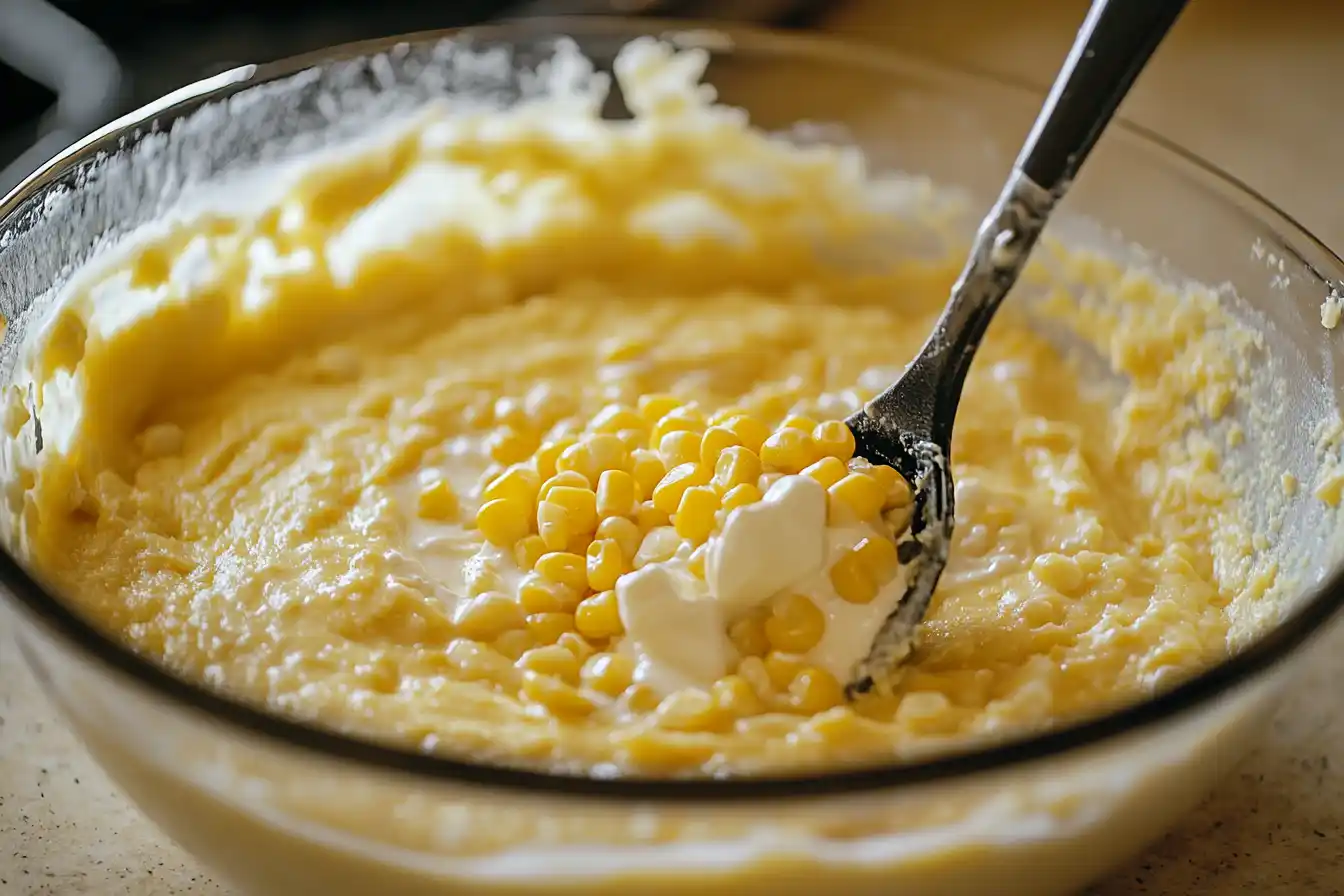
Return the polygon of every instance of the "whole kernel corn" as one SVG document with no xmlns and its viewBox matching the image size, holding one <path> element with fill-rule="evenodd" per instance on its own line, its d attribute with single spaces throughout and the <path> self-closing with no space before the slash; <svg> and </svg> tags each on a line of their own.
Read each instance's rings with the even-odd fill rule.
<svg viewBox="0 0 1344 896">
<path fill-rule="evenodd" d="M 497 566 L 492 563 L 480 563 L 478 564 L 468 564 L 464 571 L 464 582 L 470 595 L 475 596 L 491 591 L 503 591 L 503 581 Z"/>
<path fill-rule="evenodd" d="M 628 686 L 622 694 L 621 698 L 628 712 L 636 714 L 646 714 L 654 711 L 661 702 L 661 698 L 657 691 L 648 685 L 641 683 L 635 683 Z"/>
<path fill-rule="evenodd" d="M 602 519 L 625 516 L 633 511 L 636 500 L 636 482 L 631 474 L 622 470 L 606 470 L 600 475 L 596 495 L 596 513 Z"/>
<path fill-rule="evenodd" d="M 547 550 L 544 540 L 538 535 L 529 535 L 515 543 L 514 555 L 517 565 L 522 569 L 532 569 L 537 561 Z"/>
<path fill-rule="evenodd" d="M 681 538 L 673 527 L 663 526 L 651 530 L 646 534 L 632 561 L 632 567 L 637 570 L 652 563 L 664 562 L 672 557 L 680 546 Z"/>
<path fill-rule="evenodd" d="M 786 692 L 794 679 L 805 666 L 803 661 L 797 657 L 771 650 L 763 659 L 764 667 L 773 689 L 778 692 Z"/>
<path fill-rule="evenodd" d="M 666 433 L 659 441 L 657 451 L 665 466 L 670 469 L 685 463 L 694 463 L 701 458 L 702 436 L 694 431 L 678 430 Z"/>
<path fill-rule="evenodd" d="M 797 594 L 787 594 L 773 601 L 770 614 L 763 623 L 764 631 L 771 648 L 778 651 L 797 654 L 805 653 L 818 645 L 825 632 L 825 616 L 812 600 L 805 596 Z"/>
<path fill-rule="evenodd" d="M 595 640 L 600 640 L 621 635 L 625 630 L 619 614 L 619 609 L 614 591 L 607 590 L 593 595 L 581 601 L 574 615 L 577 631 L 585 637 Z"/>
<path fill-rule="evenodd" d="M 828 488 L 830 504 L 832 515 L 842 519 L 847 515 L 859 520 L 871 519 L 880 513 L 886 500 L 886 491 L 876 478 L 866 473 L 850 473 Z"/>
<path fill-rule="evenodd" d="M 586 557 L 577 554 L 565 552 L 549 552 L 539 558 L 534 569 L 544 580 L 565 586 L 577 592 L 583 592 L 587 587 Z"/>
<path fill-rule="evenodd" d="M 556 475 L 558 471 L 557 463 L 560 455 L 577 441 L 574 437 L 566 436 L 544 442 L 537 450 L 534 457 L 537 473 L 544 480 Z"/>
<path fill-rule="evenodd" d="M 654 425 L 651 436 L 651 445 L 660 444 L 662 439 L 667 433 L 675 431 L 687 431 L 702 433 L 707 425 L 703 415 L 691 405 L 683 405 L 667 414 Z"/>
<path fill-rule="evenodd" d="M 739 662 L 736 671 L 736 675 L 746 682 L 761 701 L 768 706 L 776 691 L 761 655 L 744 656 Z"/>
<path fill-rule="evenodd" d="M 514 397 L 505 396 L 496 399 L 492 407 L 492 416 L 495 423 L 521 429 L 529 425 L 529 420 L 524 401 Z"/>
<path fill-rule="evenodd" d="M 741 441 L 736 433 L 724 426 L 711 426 L 705 432 L 700 441 L 698 459 L 706 469 L 714 470 L 720 457 L 726 449 L 736 446 L 741 446 Z"/>
<path fill-rule="evenodd" d="M 646 533 L 654 529 L 670 525 L 671 518 L 669 514 L 657 508 L 652 501 L 646 501 L 637 506 L 635 514 L 635 521 L 638 527 L 642 532 Z"/>
<path fill-rule="evenodd" d="M 601 471 L 618 469 L 625 470 L 630 467 L 630 455 L 629 450 L 619 436 L 612 433 L 597 433 L 584 437 L 583 442 L 587 447 L 595 469 L 591 476 L 594 486 Z"/>
<path fill-rule="evenodd" d="M 715 524 L 715 517 L 720 505 L 719 495 L 709 486 L 695 486 L 685 490 L 683 494 L 673 521 L 675 531 L 680 537 L 698 545 L 703 543 L 713 531 Z"/>
<path fill-rule="evenodd" d="M 569 519 L 569 514 L 562 506 L 546 501 L 541 501 L 537 506 L 536 514 L 537 530 L 548 551 L 564 551 L 570 544 L 572 540 L 577 534 Z"/>
<path fill-rule="evenodd" d="M 478 641 L 491 641 L 508 631 L 523 628 L 525 624 L 524 616 L 518 604 L 508 595 L 497 592 L 486 592 L 459 605 L 454 614 L 453 623 L 460 635 Z"/>
<path fill-rule="evenodd" d="M 764 441 L 760 451 L 760 459 L 767 469 L 786 474 L 797 474 L 807 467 L 817 459 L 817 450 L 808 431 L 792 428 L 781 428 Z"/>
<path fill-rule="evenodd" d="M 721 424 L 736 435 L 742 446 L 758 454 L 767 438 L 772 434 L 769 426 L 759 419 L 748 414 L 744 414 L 727 419 Z"/>
<path fill-rule="evenodd" d="M 730 446 L 721 452 L 714 465 L 713 484 L 725 493 L 738 485 L 756 482 L 761 474 L 761 460 L 755 452 L 743 446 Z"/>
<path fill-rule="evenodd" d="M 706 485 L 712 480 L 709 472 L 697 463 L 686 463 L 671 469 L 652 491 L 652 502 L 657 509 L 669 515 L 675 513 L 686 490 L 692 487 Z"/>
<path fill-rule="evenodd" d="M 1066 596 L 1075 596 L 1081 591 L 1085 581 L 1085 575 L 1075 560 L 1059 553 L 1048 553 L 1038 556 L 1031 564 L 1030 577 Z"/>
<path fill-rule="evenodd" d="M 529 701 L 545 708 L 548 713 L 557 717 L 581 717 L 589 714 L 596 708 L 596 704 L 576 688 L 551 676 L 529 671 L 524 672 L 520 689 L 523 696 Z"/>
<path fill-rule="evenodd" d="M 484 538 L 494 545 L 506 548 L 531 533 L 531 508 L 520 501 L 513 499 L 498 499 L 484 503 L 477 512 L 476 525 Z"/>
<path fill-rule="evenodd" d="M 595 540 L 588 547 L 586 554 L 587 582 L 589 587 L 596 592 L 608 591 L 614 588 L 619 577 L 626 572 L 625 561 L 615 540 Z"/>
<path fill-rule="evenodd" d="M 636 410 L 626 405 L 613 403 L 603 407 L 590 421 L 587 428 L 590 432 L 615 434 L 628 429 L 647 430 L 648 424 Z"/>
<path fill-rule="evenodd" d="M 638 412 L 645 422 L 651 426 L 675 409 L 683 405 L 682 401 L 673 396 L 665 394 L 651 394 L 642 396 L 637 400 L 637 408 Z"/>
<path fill-rule="evenodd" d="M 579 441 L 565 449 L 556 460 L 556 468 L 558 472 L 575 472 L 584 478 L 586 486 L 590 487 L 594 484 L 600 471 L 594 458 L 589 444 L 585 441 Z"/>
<path fill-rule="evenodd" d="M 765 711 L 766 707 L 752 686 L 740 675 L 730 674 L 716 682 L 711 689 L 711 694 L 719 708 L 726 713 L 738 718 L 746 718 L 757 715 Z"/>
<path fill-rule="evenodd" d="M 526 616 L 527 629 L 536 639 L 539 644 L 544 645 L 555 644 L 564 633 L 576 631 L 573 614 L 566 612 L 544 612 Z"/>
<path fill-rule="evenodd" d="M 418 496 L 417 509 L 419 517 L 427 520 L 448 521 L 456 518 L 459 511 L 458 499 L 449 482 L 444 479 L 437 479 L 422 487 Z"/>
<path fill-rule="evenodd" d="M 689 688 L 674 692 L 662 700 L 655 711 L 655 721 L 661 727 L 673 731 L 696 732 L 711 731 L 721 726 L 727 718 L 711 695 L 699 689 Z"/>
<path fill-rule="evenodd" d="M 890 539 L 878 536 L 872 536 L 860 540 L 853 549 L 855 555 L 879 585 L 886 584 L 895 574 L 899 565 L 899 552 L 894 542 Z"/>
<path fill-rule="evenodd" d="M 758 502 L 763 498 L 763 494 L 758 486 L 752 483 L 744 483 L 729 490 L 722 498 L 722 508 L 726 511 L 730 512 L 740 507 Z"/>
<path fill-rule="evenodd" d="M 535 646 L 535 640 L 525 628 L 521 628 L 502 632 L 490 642 L 493 649 L 511 661 L 515 661 L 527 650 Z"/>
<path fill-rule="evenodd" d="M 829 578 L 834 589 L 841 599 L 854 604 L 868 604 L 878 595 L 879 587 L 873 576 L 858 555 L 852 550 L 843 553 L 832 566 L 829 572 Z"/>
<path fill-rule="evenodd" d="M 813 440 L 819 450 L 824 456 L 834 458 L 843 463 L 848 461 L 853 457 L 855 449 L 855 440 L 852 432 L 843 421 L 833 420 L 820 423 L 812 431 Z"/>
<path fill-rule="evenodd" d="M 580 662 L 571 651 L 558 644 L 530 648 L 518 658 L 515 665 L 522 669 L 553 676 L 570 684 L 579 683 Z"/>
<path fill-rule="evenodd" d="M 795 711 L 812 715 L 829 710 L 842 704 L 845 700 L 843 687 L 829 671 L 815 667 L 806 667 L 798 671 L 788 686 L 788 703 Z"/>
<path fill-rule="evenodd" d="M 518 672 L 509 660 L 489 646 L 467 638 L 457 638 L 450 643 L 444 653 L 444 660 L 466 680 L 490 682 L 496 684 L 511 684 L 517 680 Z"/>
<path fill-rule="evenodd" d="M 484 447 L 491 458 L 499 463 L 507 465 L 525 461 L 537 447 L 537 436 L 530 431 L 515 429 L 506 425 L 494 431 L 486 438 Z"/>
<path fill-rule="evenodd" d="M 578 595 L 567 587 L 548 580 L 539 573 L 531 572 L 522 577 L 519 584 L 517 602 L 525 614 L 530 614 L 571 611 L 577 603 Z"/>
<path fill-rule="evenodd" d="M 648 435 L 646 430 L 638 429 L 623 429 L 615 434 L 628 453 L 632 453 L 637 450 L 647 450 Z"/>
<path fill-rule="evenodd" d="M 595 535 L 595 539 L 608 539 L 616 542 L 620 549 L 622 558 L 633 558 L 644 536 L 636 522 L 622 516 L 605 518 L 599 525 Z"/>
<path fill-rule="evenodd" d="M 557 645 L 567 650 L 575 656 L 580 663 L 585 661 L 596 652 L 592 644 L 580 633 L 565 632 L 557 640 Z"/>
<path fill-rule="evenodd" d="M 729 638 L 739 654 L 745 657 L 753 656 L 762 657 L 769 651 L 771 644 L 765 630 L 765 620 L 761 614 L 753 613 L 736 620 L 730 624 L 728 631 Z"/>
<path fill-rule="evenodd" d="M 910 486 L 897 470 L 887 465 L 873 465 L 867 470 L 867 474 L 875 479 L 883 489 L 885 495 L 884 508 L 904 507 L 911 502 L 912 496 Z"/>
<path fill-rule="evenodd" d="M 580 679 L 584 686 L 596 692 L 612 697 L 620 696 L 631 683 L 635 669 L 634 660 L 628 656 L 612 653 L 596 653 L 587 659 L 581 668 Z"/>
<path fill-rule="evenodd" d="M 779 427 L 783 429 L 797 429 L 810 434 L 814 432 L 818 425 L 817 421 L 804 415 L 796 414 L 789 414 L 783 420 Z"/>
<path fill-rule="evenodd" d="M 489 482 L 482 492 L 482 500 L 487 501 L 505 498 L 511 498 L 529 505 L 534 504 L 537 499 L 541 483 L 541 479 L 534 469 L 520 465 L 515 465 L 508 468 Z"/>
<path fill-rule="evenodd" d="M 686 561 L 686 570 L 697 578 L 704 579 L 705 575 L 705 567 L 707 551 L 707 545 L 703 544 L 691 552 Z"/>
<path fill-rule="evenodd" d="M 849 473 L 845 463 L 836 457 L 827 455 L 802 470 L 801 475 L 814 479 L 825 488 L 828 488 L 841 480 Z"/>
<path fill-rule="evenodd" d="M 584 476 L 575 470 L 558 472 L 544 480 L 537 491 L 537 501 L 547 500 L 551 491 L 556 488 L 561 487 L 590 488 L 590 484 Z"/>
<path fill-rule="evenodd" d="M 553 487 L 548 493 L 546 501 L 562 508 L 567 515 L 571 534 L 591 534 L 595 531 L 599 521 L 596 493 L 589 487 L 566 486 Z"/>
<path fill-rule="evenodd" d="M 708 416 L 708 423 L 712 426 L 719 425 L 736 417 L 745 415 L 748 413 L 746 409 L 740 406 L 734 405 L 720 408 Z"/>
<path fill-rule="evenodd" d="M 636 484 L 638 500 L 646 500 L 651 496 L 654 489 L 666 474 L 668 468 L 658 453 L 650 449 L 642 449 L 632 452 L 631 472 Z"/>
</svg>

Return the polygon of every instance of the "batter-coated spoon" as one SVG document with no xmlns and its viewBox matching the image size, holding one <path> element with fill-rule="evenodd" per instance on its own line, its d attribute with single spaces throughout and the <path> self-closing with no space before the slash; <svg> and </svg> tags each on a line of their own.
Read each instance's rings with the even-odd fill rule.
<svg viewBox="0 0 1344 896">
<path fill-rule="evenodd" d="M 845 422 L 855 435 L 858 456 L 895 467 L 912 485 L 915 506 L 909 527 L 897 539 L 907 585 L 900 601 L 884 623 L 866 658 L 856 665 L 847 688 L 851 696 L 878 686 L 913 650 L 916 633 L 947 561 L 954 521 L 950 450 L 954 417 L 972 358 L 997 308 L 1014 285 L 1051 214 L 1127 92 L 1184 7 L 1186 0 L 1095 0 L 1071 50 L 995 204 L 980 225 L 965 266 L 927 342 L 899 379 Z"/>
</svg>

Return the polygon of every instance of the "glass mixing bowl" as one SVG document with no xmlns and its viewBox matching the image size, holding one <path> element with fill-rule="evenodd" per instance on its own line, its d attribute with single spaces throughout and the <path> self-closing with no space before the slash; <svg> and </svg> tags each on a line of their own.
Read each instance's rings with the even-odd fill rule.
<svg viewBox="0 0 1344 896">
<path fill-rule="evenodd" d="M 1140 705 L 1044 733 L 927 761 L 793 780 L 662 781 L 577 779 L 472 765 L 362 742 L 266 714 L 167 673 L 115 643 L 72 613 L 7 553 L 0 560 L 6 599 L 17 610 L 19 646 L 37 677 L 94 755 L 133 800 L 174 839 L 248 894 L 628 893 L 748 890 L 774 893 L 1063 893 L 1077 889 L 1149 842 L 1198 801 L 1248 748 L 1315 635 L 1344 602 L 1339 532 L 1329 508 L 1305 496 L 1281 519 L 1282 543 L 1294 546 L 1296 594 L 1268 614 L 1269 629 L 1225 662 Z M 363 43 L 273 65 L 240 68 L 179 91 L 116 122 L 63 153 L 0 203 L 0 308 L 8 323 L 0 372 L 9 382 L 15 357 L 50 290 L 101 242 L 155 216 L 204 183 L 367 130 L 369 122 L 454 91 L 514 99 L 562 33 L 604 68 L 628 39 L 672 26 L 643 22 L 585 20 L 516 24 Z M 1151 135 L 1120 124 L 1101 142 L 1055 231 L 1133 259 L 1132 239 L 1165 274 L 1221 285 L 1229 306 L 1265 333 L 1254 391 L 1282 413 L 1244 419 L 1247 441 L 1235 455 L 1253 511 L 1286 469 L 1310 483 L 1315 462 L 1310 428 L 1338 393 L 1344 346 L 1319 324 L 1319 308 L 1344 272 L 1342 261 L 1277 209 L 1228 177 Z M 726 102 L 746 108 L 760 127 L 849 139 L 865 149 L 874 167 L 916 173 L 961 189 L 970 210 L 986 207 L 1041 101 L 1034 91 L 833 41 L 677 26 L 682 37 L 714 51 L 708 76 Z M 453 62 L 463 44 L 512 50 L 511 66 L 463 66 Z M 1026 286 L 1013 301 L 1032 301 Z"/>
</svg>

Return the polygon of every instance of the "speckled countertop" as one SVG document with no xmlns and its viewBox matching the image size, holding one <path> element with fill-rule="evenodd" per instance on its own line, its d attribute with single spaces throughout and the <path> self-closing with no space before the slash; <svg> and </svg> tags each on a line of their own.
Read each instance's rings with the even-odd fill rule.
<svg viewBox="0 0 1344 896">
<path fill-rule="evenodd" d="M 1299 0 L 1270 4 L 1261 0 L 1206 0 L 1190 10 L 1124 112 L 1214 161 L 1276 201 L 1336 249 L 1344 245 L 1344 183 L 1331 165 L 1344 147 L 1344 116 L 1339 115 L 1344 5 Z M 1213 894 L 1219 896 L 1252 892 L 1267 896 L 1344 894 L 1344 712 L 1337 684 L 1344 679 L 1344 628 L 1336 628 L 1315 646 L 1301 680 L 1261 745 L 1206 804 L 1144 855 L 1090 891 L 1092 896 Z M 13 649 L 8 613 L 0 612 L 0 896 L 236 896 L 209 876 L 130 808 L 85 755 L 37 690 Z M 1081 0 L 946 0 L 938 4 L 901 0 L 854 0 L 838 5 L 830 30 L 1045 83 L 1063 53 L 1085 5 Z"/>
</svg>

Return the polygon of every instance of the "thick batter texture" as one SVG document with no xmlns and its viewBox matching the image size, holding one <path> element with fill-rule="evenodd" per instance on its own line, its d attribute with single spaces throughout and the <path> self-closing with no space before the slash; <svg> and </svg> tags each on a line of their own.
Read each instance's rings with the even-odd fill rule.
<svg viewBox="0 0 1344 896">
<path fill-rule="evenodd" d="M 796 148 L 748 130 L 733 112 L 706 104 L 663 54 L 623 56 L 633 123 L 540 106 L 480 115 L 434 110 L 361 151 L 315 163 L 256 214 L 197 219 L 148 238 L 83 280 L 51 322 L 34 363 L 47 442 L 21 511 L 33 564 L 88 616 L 178 673 L 325 726 L 427 750 L 543 767 L 653 774 L 721 773 L 853 764 L 1050 725 L 1142 697 L 1225 653 L 1228 603 L 1248 585 L 1248 547 L 1214 447 L 1188 431 L 1227 406 L 1236 359 L 1215 345 L 1209 308 L 1090 259 L 1062 259 L 1092 292 L 1091 310 L 1056 309 L 1129 383 L 1101 389 L 1011 310 L 996 322 L 970 373 L 952 447 L 957 513 L 955 544 L 916 653 L 889 694 L 843 700 L 842 628 L 899 581 L 884 540 L 909 504 L 903 482 L 854 459 L 839 421 L 894 378 L 927 336 L 957 268 L 956 253 L 876 265 L 850 258 L 857 246 L 898 245 L 906 226 L 890 214 L 891 185 L 870 181 L 849 152 Z M 725 581 L 735 557 L 713 557 L 740 511 L 793 500 L 818 508 L 832 548 L 813 586 L 792 586 L 729 607 L 709 586 L 672 600 L 668 584 Z"/>
</svg>

